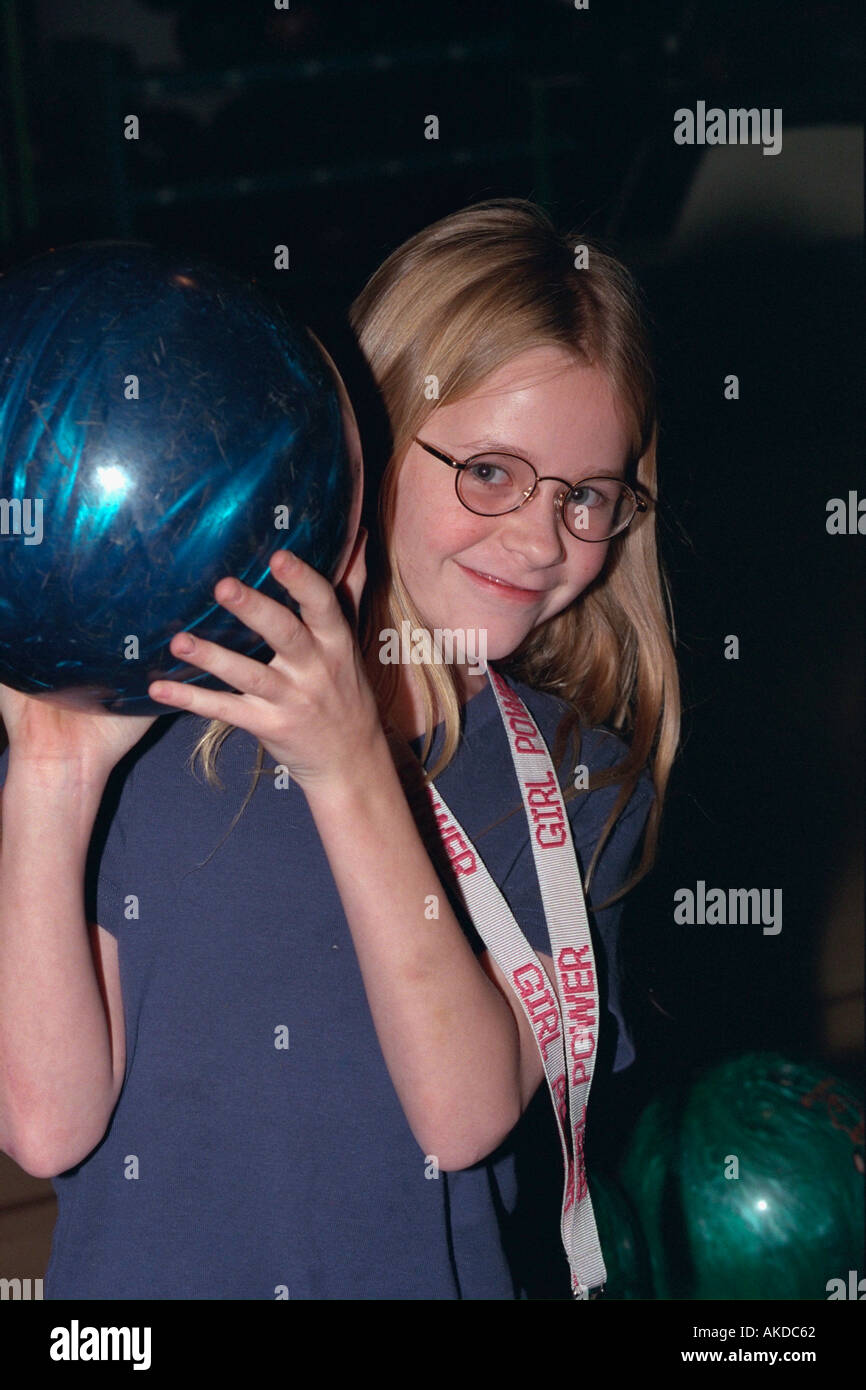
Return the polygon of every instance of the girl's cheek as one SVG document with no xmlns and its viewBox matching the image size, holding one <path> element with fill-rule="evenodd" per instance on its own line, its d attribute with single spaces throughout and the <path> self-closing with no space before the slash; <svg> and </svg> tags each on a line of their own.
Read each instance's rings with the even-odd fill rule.
<svg viewBox="0 0 866 1390">
<path fill-rule="evenodd" d="M 577 579 L 579 593 L 589 586 L 602 572 L 605 566 L 609 545 L 605 543 L 599 547 L 586 545 L 586 549 L 593 552 L 587 556 L 579 555 L 582 562 Z"/>
</svg>

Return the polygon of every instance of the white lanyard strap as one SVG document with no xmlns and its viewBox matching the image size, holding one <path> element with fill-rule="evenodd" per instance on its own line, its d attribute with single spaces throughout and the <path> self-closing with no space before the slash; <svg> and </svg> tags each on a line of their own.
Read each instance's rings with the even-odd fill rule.
<svg viewBox="0 0 866 1390">
<path fill-rule="evenodd" d="M 498 673 L 488 672 L 506 730 L 530 830 L 530 838 L 555 966 L 553 983 L 523 935 L 502 894 L 465 832 L 432 783 L 427 786 L 439 830 L 465 905 L 484 944 L 512 986 L 531 1025 L 540 1052 L 560 1136 L 565 1173 L 561 1221 L 561 1232 L 576 1298 L 589 1298 L 589 1288 L 606 1283 L 606 1275 L 587 1183 L 584 1156 L 585 1117 L 595 1060 L 599 1007 L 596 969 L 581 879 L 560 787 L 543 737 L 522 701 Z"/>
</svg>

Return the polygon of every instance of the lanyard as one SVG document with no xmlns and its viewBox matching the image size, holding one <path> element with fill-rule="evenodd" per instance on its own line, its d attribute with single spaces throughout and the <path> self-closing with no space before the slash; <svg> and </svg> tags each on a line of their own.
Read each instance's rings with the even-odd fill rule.
<svg viewBox="0 0 866 1390">
<path fill-rule="evenodd" d="M 560 1137 L 565 1175 L 560 1229 L 576 1298 L 587 1299 L 591 1288 L 605 1283 L 606 1277 L 587 1180 L 584 1156 L 586 1111 L 595 1059 L 599 1005 L 595 962 L 580 874 L 559 784 L 543 737 L 522 701 L 500 675 L 488 671 L 506 731 L 530 829 L 530 838 L 555 966 L 553 982 L 522 933 L 503 896 L 465 832 L 431 782 L 427 788 L 442 840 L 466 907 L 485 946 L 511 984 L 532 1027 L 542 1059 Z"/>
</svg>

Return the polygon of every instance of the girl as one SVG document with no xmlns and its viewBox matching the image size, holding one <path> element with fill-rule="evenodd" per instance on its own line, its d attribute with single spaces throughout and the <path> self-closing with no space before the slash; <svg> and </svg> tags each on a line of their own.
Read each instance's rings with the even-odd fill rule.
<svg viewBox="0 0 866 1390">
<path fill-rule="evenodd" d="M 0 688 L 9 745 L 0 882 L 0 1143 L 30 1173 L 53 1177 L 60 1210 L 44 1292 L 48 1298 L 274 1299 L 525 1298 L 527 1286 L 515 1257 L 522 1209 L 516 1171 L 525 1111 L 544 1080 L 541 1013 L 484 945 L 456 886 L 482 860 L 550 980 L 555 972 L 532 844 L 554 843 L 558 797 L 523 807 L 512 762 L 510 728 L 539 730 L 552 751 L 592 912 L 601 1022 L 596 1069 L 621 1070 L 634 1056 L 618 997 L 617 934 L 621 895 L 651 864 L 678 727 L 678 686 L 654 538 L 655 426 L 650 369 L 632 283 L 624 268 L 590 244 L 587 264 L 532 203 L 502 199 L 467 208 L 412 237 L 373 276 L 352 308 L 352 323 L 386 406 L 392 437 L 366 591 L 363 541 L 356 549 L 341 589 L 361 624 L 359 641 L 330 584 L 295 557 L 277 551 L 271 568 L 300 605 L 300 616 L 233 579 L 220 580 L 214 595 L 275 651 L 267 666 L 179 633 L 171 650 L 230 684 L 237 695 L 159 681 L 149 691 L 174 717 L 159 720 L 70 713 Z M 429 634 L 428 661 L 394 663 L 394 633 Z M 83 900 L 88 847 L 98 873 L 94 914 Z M 437 636 L 463 634 L 466 648 L 438 661 Z M 440 800 L 421 796 L 421 760 Z"/>
</svg>

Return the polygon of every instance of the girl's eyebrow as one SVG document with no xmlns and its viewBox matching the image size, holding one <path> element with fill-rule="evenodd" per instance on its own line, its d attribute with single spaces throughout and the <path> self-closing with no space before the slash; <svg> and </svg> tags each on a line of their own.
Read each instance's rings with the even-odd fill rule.
<svg viewBox="0 0 866 1390">
<path fill-rule="evenodd" d="M 454 446 L 471 450 L 480 449 L 491 449 L 521 456 L 529 462 L 534 462 L 528 452 L 513 444 L 502 440 L 490 437 L 486 437 L 478 440 L 467 441 L 461 446 Z"/>
<path fill-rule="evenodd" d="M 453 445 L 454 449 L 472 454 L 479 449 L 496 451 L 515 455 L 522 458 L 533 465 L 538 473 L 542 473 L 536 461 L 530 453 L 516 445 L 490 437 L 465 442 L 463 445 Z M 586 476 L 603 476 L 618 477 L 619 473 L 602 472 L 584 475 Z M 623 468 L 623 475 L 627 469 Z"/>
</svg>

